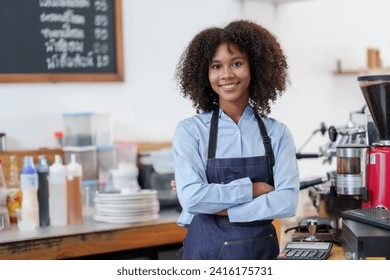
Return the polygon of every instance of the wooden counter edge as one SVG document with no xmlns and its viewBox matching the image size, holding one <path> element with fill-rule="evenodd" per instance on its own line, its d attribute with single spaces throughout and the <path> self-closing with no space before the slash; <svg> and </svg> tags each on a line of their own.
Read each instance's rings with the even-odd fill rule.
<svg viewBox="0 0 390 280">
<path fill-rule="evenodd" d="M 41 260 L 58 259 L 73 258 L 98 254 L 153 247 L 156 246 L 181 243 L 184 239 L 187 230 L 179 226 L 174 222 L 167 223 L 136 227 L 126 228 L 100 232 L 86 233 L 68 236 L 62 236 L 50 238 L 23 241 L 4 244 L 0 244 L 0 259 L 21 260 Z"/>
</svg>

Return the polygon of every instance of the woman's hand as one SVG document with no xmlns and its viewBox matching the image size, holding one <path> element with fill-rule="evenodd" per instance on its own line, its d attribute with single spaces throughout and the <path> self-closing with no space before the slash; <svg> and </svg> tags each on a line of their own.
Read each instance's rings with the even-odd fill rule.
<svg viewBox="0 0 390 280">
<path fill-rule="evenodd" d="M 255 198 L 261 195 L 266 194 L 270 192 L 274 191 L 274 187 L 264 182 L 255 182 L 257 183 L 252 183 L 253 197 L 254 198 Z"/>
</svg>

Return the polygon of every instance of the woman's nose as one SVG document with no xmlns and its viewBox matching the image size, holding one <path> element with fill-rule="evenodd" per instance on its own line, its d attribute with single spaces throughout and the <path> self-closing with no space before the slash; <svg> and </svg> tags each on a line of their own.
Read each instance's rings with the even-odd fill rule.
<svg viewBox="0 0 390 280">
<path fill-rule="evenodd" d="M 230 67 L 224 67 L 223 69 L 222 78 L 230 78 L 234 76 L 234 72 L 232 68 Z"/>
</svg>

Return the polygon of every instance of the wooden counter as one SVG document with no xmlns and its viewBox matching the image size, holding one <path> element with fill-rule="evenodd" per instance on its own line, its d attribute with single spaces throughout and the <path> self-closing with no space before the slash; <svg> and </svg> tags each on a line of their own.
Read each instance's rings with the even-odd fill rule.
<svg viewBox="0 0 390 280">
<path fill-rule="evenodd" d="M 14 224 L 10 230 L 0 231 L 0 259 L 9 259 L 13 260 L 20 259 L 41 259 L 45 260 L 50 259 L 59 259 L 74 258 L 99 254 L 131 250 L 173 244 L 181 244 L 187 230 L 175 224 L 179 214 L 176 210 L 161 211 L 159 220 L 134 224 L 116 224 L 96 222 L 90 219 L 84 221 L 83 225 L 50 226 L 31 231 L 19 231 Z"/>
<path fill-rule="evenodd" d="M 90 219 L 84 220 L 83 225 L 50 226 L 38 229 L 34 231 L 19 231 L 16 225 L 12 225 L 11 230 L 0 231 L 0 259 L 6 259 L 15 260 L 19 259 L 30 260 L 66 259 L 92 256 L 100 254 L 121 252 L 158 247 L 166 245 L 176 245 L 180 246 L 186 234 L 186 230 L 175 223 L 180 213 L 173 209 L 171 210 L 164 210 L 160 212 L 160 217 L 158 220 L 134 224 L 116 224 L 97 222 Z M 328 260 L 343 260 L 345 259 L 343 250 L 341 246 L 334 244 Z M 277 219 L 274 223 L 281 241 L 281 250 L 288 237 L 281 230 L 280 223 Z"/>
<path fill-rule="evenodd" d="M 328 258 L 328 260 L 347 260 L 345 256 L 344 250 L 343 249 L 341 245 L 334 244 L 332 248 L 331 253 Z"/>
</svg>

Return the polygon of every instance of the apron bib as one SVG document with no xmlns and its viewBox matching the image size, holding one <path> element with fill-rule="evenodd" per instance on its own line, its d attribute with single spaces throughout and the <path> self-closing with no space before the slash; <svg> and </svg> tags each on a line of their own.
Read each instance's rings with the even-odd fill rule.
<svg viewBox="0 0 390 280">
<path fill-rule="evenodd" d="M 184 241 L 184 250 L 183 259 L 207 259 L 214 260 L 221 259 L 225 260 L 244 259 L 252 260 L 257 259 L 275 259 L 279 253 L 279 247 L 276 232 L 271 220 L 236 223 L 230 223 L 228 217 L 206 214 L 200 214 L 194 216 L 189 226 L 187 234 Z M 208 183 L 229 183 L 234 180 L 245 177 L 249 177 L 252 182 L 266 182 L 271 185 L 274 185 L 272 168 L 274 164 L 274 159 L 270 139 L 267 134 L 265 126 L 260 117 L 256 115 L 260 133 L 263 139 L 266 155 L 262 156 L 239 158 L 215 158 L 217 141 L 219 113 L 219 109 L 215 109 L 211 121 L 207 163 L 206 172 Z"/>
</svg>

